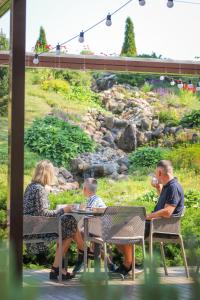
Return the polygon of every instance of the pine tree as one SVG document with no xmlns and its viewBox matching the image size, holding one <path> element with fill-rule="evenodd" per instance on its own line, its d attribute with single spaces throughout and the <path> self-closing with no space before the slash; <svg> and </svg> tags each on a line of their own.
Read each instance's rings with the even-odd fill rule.
<svg viewBox="0 0 200 300">
<path fill-rule="evenodd" d="M 4 34 L 2 29 L 1 28 L 0 35 L 0 50 L 8 50 L 9 48 L 9 42 L 5 34 Z"/>
<path fill-rule="evenodd" d="M 121 52 L 120 56 L 132 57 L 137 56 L 136 44 L 135 43 L 134 26 L 132 21 L 130 17 L 129 16 L 126 20 L 125 30 L 125 34 L 124 41 Z"/>
<path fill-rule="evenodd" d="M 41 25 L 40 30 L 39 37 L 36 43 L 35 48 L 35 52 L 37 53 L 45 51 L 48 51 L 47 41 L 46 38 L 46 34 L 44 29 Z"/>
</svg>

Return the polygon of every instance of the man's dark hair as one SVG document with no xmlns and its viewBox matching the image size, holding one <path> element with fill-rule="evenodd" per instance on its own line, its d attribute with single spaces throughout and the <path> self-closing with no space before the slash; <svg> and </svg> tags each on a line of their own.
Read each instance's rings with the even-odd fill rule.
<svg viewBox="0 0 200 300">
<path fill-rule="evenodd" d="M 171 161 L 167 160 L 162 160 L 157 163 L 157 168 L 162 168 L 164 172 L 165 176 L 166 175 L 169 173 L 173 174 L 173 167 Z"/>
</svg>

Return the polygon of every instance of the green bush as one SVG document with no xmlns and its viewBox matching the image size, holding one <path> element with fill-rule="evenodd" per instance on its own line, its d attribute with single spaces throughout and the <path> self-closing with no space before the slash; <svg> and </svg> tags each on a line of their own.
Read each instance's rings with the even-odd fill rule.
<svg viewBox="0 0 200 300">
<path fill-rule="evenodd" d="M 38 119 L 33 122 L 31 127 L 26 131 L 25 140 L 26 145 L 33 151 L 50 160 L 56 165 L 61 166 L 61 165 L 65 166 L 69 164 L 70 160 L 76 156 L 80 153 L 93 151 L 94 147 L 92 140 L 84 133 L 82 129 L 69 123 L 57 118 L 53 116 L 47 116 L 43 119 Z"/>
<path fill-rule="evenodd" d="M 183 117 L 180 122 L 180 123 L 183 127 L 187 127 L 191 128 L 196 127 L 200 127 L 200 110 L 193 110 L 193 111 L 189 113 L 184 116 Z"/>
<path fill-rule="evenodd" d="M 188 169 L 192 169 L 197 173 L 199 173 L 200 171 L 200 144 L 195 144 L 191 145 L 187 145 L 187 147 L 183 147 L 175 148 L 168 152 L 165 158 L 171 160 L 174 167 L 174 168 L 181 169 L 179 168 Z"/>
<path fill-rule="evenodd" d="M 41 87 L 42 89 L 46 91 L 49 90 L 49 91 L 62 92 L 67 93 L 69 91 L 70 87 L 68 83 L 64 80 L 60 79 L 52 79 L 50 80 L 46 80 L 42 82 Z"/>
<path fill-rule="evenodd" d="M 155 167 L 158 162 L 159 161 L 165 158 L 166 153 L 167 151 L 166 150 L 161 148 L 146 147 L 143 147 L 139 148 L 135 151 L 131 153 L 129 157 L 130 165 L 130 169 L 132 170 L 136 170 L 140 168 L 150 168 Z"/>
<path fill-rule="evenodd" d="M 171 109 L 171 110 L 164 111 L 160 111 L 158 115 L 160 122 L 170 126 L 177 126 L 179 124 L 179 120 L 176 110 Z"/>
<path fill-rule="evenodd" d="M 200 191 L 194 190 L 190 190 L 186 192 L 184 196 L 185 198 L 185 206 L 188 207 L 193 207 L 200 208 Z"/>
<path fill-rule="evenodd" d="M 141 90 L 145 93 L 152 91 L 153 87 L 153 86 L 146 82 L 145 83 L 141 88 Z"/>
</svg>

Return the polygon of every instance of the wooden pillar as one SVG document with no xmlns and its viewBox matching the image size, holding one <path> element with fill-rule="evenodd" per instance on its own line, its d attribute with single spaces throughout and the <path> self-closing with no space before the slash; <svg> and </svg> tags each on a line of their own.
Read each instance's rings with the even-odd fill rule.
<svg viewBox="0 0 200 300">
<path fill-rule="evenodd" d="M 12 259 L 10 259 L 10 267 L 12 272 L 15 271 L 19 282 L 22 282 L 22 268 L 23 224 L 23 187 L 24 153 L 24 109 L 25 103 L 24 99 L 25 95 L 25 43 L 26 21 L 26 0 L 12 0 L 11 5 L 10 40 L 11 45 L 10 60 L 10 83 L 9 106 L 9 141 L 8 139 L 9 155 L 8 184 L 9 186 L 8 199 L 10 215 L 9 223 L 10 225 L 9 235 L 10 241 L 10 246 L 15 263 L 15 269 L 12 265 Z"/>
</svg>

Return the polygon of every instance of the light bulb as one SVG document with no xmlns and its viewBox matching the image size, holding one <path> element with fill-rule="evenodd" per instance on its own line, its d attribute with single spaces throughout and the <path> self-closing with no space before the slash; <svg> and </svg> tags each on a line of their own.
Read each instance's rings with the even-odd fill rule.
<svg viewBox="0 0 200 300">
<path fill-rule="evenodd" d="M 162 81 L 166 78 L 162 75 L 160 77 L 161 82 Z"/>
<path fill-rule="evenodd" d="M 174 5 L 173 0 L 168 0 L 167 5 L 168 8 L 172 8 Z"/>
<path fill-rule="evenodd" d="M 79 42 L 82 43 L 84 42 L 84 32 L 82 32 L 84 31 L 80 32 L 79 38 Z"/>
<path fill-rule="evenodd" d="M 60 47 L 61 49 L 59 42 L 56 47 L 56 55 L 60 55 Z"/>
<path fill-rule="evenodd" d="M 170 81 L 170 85 L 173 86 L 175 85 L 175 81 L 173 79 Z"/>
<path fill-rule="evenodd" d="M 39 58 L 38 54 L 35 54 L 33 61 L 34 64 L 39 64 Z"/>
<path fill-rule="evenodd" d="M 112 25 L 111 16 L 109 13 L 106 18 L 106 26 L 111 26 Z"/>
<path fill-rule="evenodd" d="M 181 82 L 182 83 L 178 83 L 177 87 L 180 89 L 184 88 L 183 87 L 183 83 Z"/>
<path fill-rule="evenodd" d="M 139 0 L 139 4 L 140 6 L 144 6 L 146 4 L 145 0 Z"/>
</svg>

